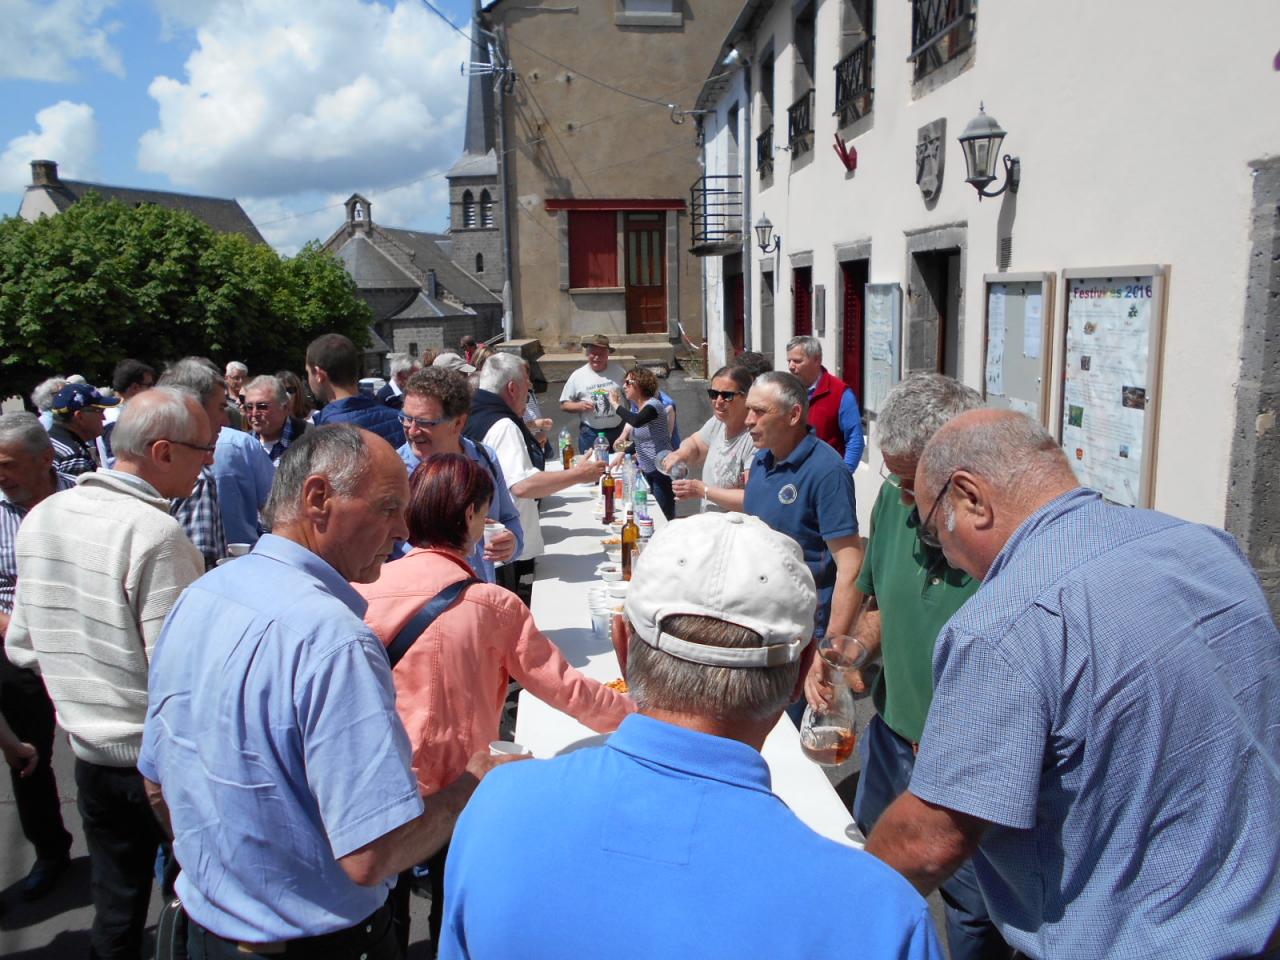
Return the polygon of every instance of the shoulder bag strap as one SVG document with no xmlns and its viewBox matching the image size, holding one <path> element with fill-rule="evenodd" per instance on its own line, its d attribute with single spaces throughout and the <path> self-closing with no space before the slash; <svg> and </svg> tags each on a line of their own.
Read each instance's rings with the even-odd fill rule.
<svg viewBox="0 0 1280 960">
<path fill-rule="evenodd" d="M 393 670 L 416 641 L 437 618 L 459 599 L 467 587 L 478 581 L 474 578 L 466 577 L 450 585 L 424 604 L 422 608 L 408 621 L 388 647 L 386 652 Z"/>
</svg>

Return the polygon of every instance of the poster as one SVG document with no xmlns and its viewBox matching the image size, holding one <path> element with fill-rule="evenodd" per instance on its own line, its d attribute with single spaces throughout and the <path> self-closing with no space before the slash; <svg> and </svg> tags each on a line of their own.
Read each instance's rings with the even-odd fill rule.
<svg viewBox="0 0 1280 960">
<path fill-rule="evenodd" d="M 1152 276 L 1113 278 L 1068 278 L 1066 296 L 1066 340 L 1062 432 L 1062 445 L 1082 483 L 1096 489 L 1114 503 L 1136 507 L 1141 501 L 1148 393 L 1149 348 L 1152 322 L 1153 282 Z"/>
<path fill-rule="evenodd" d="M 879 411 L 888 392 L 898 381 L 900 341 L 901 291 L 897 284 L 868 284 L 865 289 L 864 335 L 865 340 L 864 389 L 863 410 Z"/>
<path fill-rule="evenodd" d="M 1024 312 L 1023 347 L 1023 356 L 1028 359 L 1037 359 L 1041 356 L 1042 342 L 1043 314 L 1043 299 L 1041 294 L 1027 293 Z"/>
<path fill-rule="evenodd" d="M 1006 316 L 1006 287 L 1002 284 L 992 284 L 989 289 L 988 302 L 988 337 L 985 376 L 987 395 L 1003 396 L 1004 392 L 1003 370 L 1004 364 L 1004 353 L 1007 329 Z"/>
</svg>

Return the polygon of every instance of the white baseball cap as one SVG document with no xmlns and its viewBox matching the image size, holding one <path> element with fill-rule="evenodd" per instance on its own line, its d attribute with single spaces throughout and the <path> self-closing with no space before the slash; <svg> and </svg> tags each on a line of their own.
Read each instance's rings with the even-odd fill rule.
<svg viewBox="0 0 1280 960">
<path fill-rule="evenodd" d="M 706 513 L 671 522 L 653 536 L 637 562 L 625 603 L 625 614 L 634 631 L 644 642 L 677 658 L 707 665 L 737 668 L 778 666 L 798 660 L 813 635 L 817 599 L 814 578 L 804 562 L 802 551 L 793 539 L 777 532 L 756 517 L 738 513 Z M 729 648 L 687 641 L 661 631 L 662 621 L 676 615 L 695 615 L 721 620 L 753 631 L 762 637 L 761 647 Z"/>
<path fill-rule="evenodd" d="M 473 365 L 468 363 L 459 354 L 451 352 L 443 352 L 433 359 L 433 366 L 461 372 L 468 375 L 475 372 L 477 368 Z"/>
</svg>

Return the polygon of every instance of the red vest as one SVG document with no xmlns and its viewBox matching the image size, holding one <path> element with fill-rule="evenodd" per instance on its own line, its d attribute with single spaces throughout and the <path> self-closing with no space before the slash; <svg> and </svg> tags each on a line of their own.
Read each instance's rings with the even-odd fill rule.
<svg viewBox="0 0 1280 960">
<path fill-rule="evenodd" d="M 844 393 L 848 388 L 845 383 L 828 372 L 824 366 L 809 399 L 808 421 L 819 438 L 829 444 L 843 457 L 846 445 L 846 439 L 839 423 L 839 406 Z"/>
</svg>

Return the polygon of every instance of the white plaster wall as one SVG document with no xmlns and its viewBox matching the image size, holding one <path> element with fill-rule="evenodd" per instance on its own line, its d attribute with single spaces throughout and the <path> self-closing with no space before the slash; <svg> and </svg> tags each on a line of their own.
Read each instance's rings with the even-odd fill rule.
<svg viewBox="0 0 1280 960">
<path fill-rule="evenodd" d="M 44 189 L 32 189 L 28 188 L 24 194 L 18 214 L 23 219 L 29 222 L 34 222 L 41 216 L 55 216 L 58 212 L 52 200 Z"/>
<path fill-rule="evenodd" d="M 745 94 L 744 73 L 738 69 L 726 90 L 703 119 L 704 140 L 703 155 L 704 174 L 744 174 L 743 162 L 755 143 L 748 144 L 746 136 L 748 102 Z M 709 373 L 724 365 L 730 351 L 725 331 L 724 300 L 724 259 L 719 256 L 703 257 L 703 304 L 708 347 Z M 736 104 L 738 108 L 738 134 L 739 154 L 737 166 L 731 169 L 729 162 L 729 113 Z M 751 252 L 744 250 L 744 262 Z"/>
<path fill-rule="evenodd" d="M 997 221 L 1008 196 L 982 202 L 964 181 L 964 164 L 957 138 L 982 102 L 1008 133 L 1003 149 L 1022 161 L 1022 188 L 1015 201 L 1012 272 L 1161 263 L 1170 265 L 1154 505 L 1179 516 L 1219 525 L 1223 522 L 1247 265 L 1252 160 L 1280 153 L 1280 74 L 1272 66 L 1280 33 L 1280 5 L 1272 0 L 1244 0 L 1210 7 L 1185 1 L 1142 0 L 1053 8 L 1017 0 L 981 0 L 973 64 L 967 71 L 913 100 L 909 53 L 911 4 L 890 0 L 875 3 L 875 102 L 871 128 L 853 141 L 859 155 L 857 174 L 849 180 L 833 151 L 834 65 L 838 58 L 840 2 L 819 0 L 814 156 L 793 173 L 788 152 L 777 151 L 772 187 L 761 192 L 752 172 L 752 220 L 766 213 L 784 238 L 775 312 L 775 342 L 780 356 L 790 331 L 789 256 L 812 250 L 814 283 L 827 286 L 826 356 L 836 356 L 838 270 L 834 245 L 871 239 L 871 282 L 907 282 L 906 232 L 953 224 L 967 224 L 962 370 L 965 381 L 980 389 L 983 274 L 997 271 Z M 792 88 L 791 3 L 779 3 L 754 39 L 757 51 L 774 38 L 776 144 L 786 143 L 786 108 L 796 97 Z M 944 184 L 935 209 L 927 210 L 914 180 L 916 129 L 942 116 L 947 120 Z M 870 465 L 857 471 L 860 513 L 864 522 L 878 484 L 879 453 L 873 446 Z M 759 303 L 759 258 L 748 285 L 755 304 Z M 1061 324 L 1062 286 L 1058 282 L 1052 313 Z M 756 88 L 752 136 L 760 129 Z"/>
</svg>

